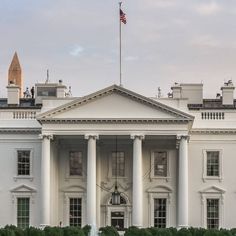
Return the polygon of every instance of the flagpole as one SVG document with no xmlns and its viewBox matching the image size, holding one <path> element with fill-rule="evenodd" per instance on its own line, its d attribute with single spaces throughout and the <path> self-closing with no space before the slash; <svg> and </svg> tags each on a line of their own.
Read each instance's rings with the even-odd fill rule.
<svg viewBox="0 0 236 236">
<path fill-rule="evenodd" d="M 119 61 L 120 77 L 120 84 L 121 88 L 123 86 L 122 83 L 122 62 L 121 64 L 122 53 L 121 46 L 122 48 L 121 39 L 121 23 L 120 16 L 121 6 L 122 2 L 119 2 Z"/>
</svg>

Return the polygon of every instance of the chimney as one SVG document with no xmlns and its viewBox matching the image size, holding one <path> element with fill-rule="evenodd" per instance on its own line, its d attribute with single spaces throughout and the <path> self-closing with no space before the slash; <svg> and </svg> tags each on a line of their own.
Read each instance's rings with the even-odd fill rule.
<svg viewBox="0 0 236 236">
<path fill-rule="evenodd" d="M 7 101 L 8 105 L 19 105 L 20 94 L 20 90 L 19 86 L 14 84 L 14 83 L 11 82 L 7 87 L 7 99 L 8 99 Z"/>
<path fill-rule="evenodd" d="M 173 96 L 174 99 L 180 99 L 181 97 L 181 88 L 180 84 L 176 83 L 171 87 Z"/>
<path fill-rule="evenodd" d="M 65 89 L 66 91 L 66 86 L 62 84 L 62 80 L 59 80 L 59 82 L 57 88 L 57 97 L 60 98 L 64 98 L 66 93 Z"/>
<path fill-rule="evenodd" d="M 235 88 L 232 82 L 232 80 L 228 80 L 230 81 L 223 83 L 225 84 L 221 87 L 222 93 L 222 104 L 225 105 L 233 105 L 234 103 L 234 90 Z"/>
<path fill-rule="evenodd" d="M 8 71 L 8 84 L 9 86 L 11 82 L 12 83 L 19 87 L 20 91 L 20 97 L 23 97 L 23 83 L 22 72 L 20 64 L 16 51 L 14 55 Z"/>
</svg>

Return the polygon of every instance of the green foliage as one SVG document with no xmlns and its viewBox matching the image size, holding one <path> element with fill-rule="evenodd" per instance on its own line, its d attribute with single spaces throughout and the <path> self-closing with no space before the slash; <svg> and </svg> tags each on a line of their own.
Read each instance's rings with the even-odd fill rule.
<svg viewBox="0 0 236 236">
<path fill-rule="evenodd" d="M 190 227 L 192 228 L 187 229 L 191 232 L 192 236 L 203 236 L 205 234 L 206 230 L 207 229 L 201 228 L 196 228 Z"/>
<path fill-rule="evenodd" d="M 13 230 L 8 228 L 4 228 L 6 229 L 0 229 L 0 236 L 15 236 L 15 234 Z"/>
<path fill-rule="evenodd" d="M 63 236 L 63 232 L 62 228 L 58 227 L 45 227 L 44 230 L 45 236 Z"/>
<path fill-rule="evenodd" d="M 186 228 L 181 228 L 179 231 L 178 230 L 176 235 L 179 236 L 192 236 L 192 235 L 191 231 Z"/>
<path fill-rule="evenodd" d="M 8 225 L 3 229 L 9 229 L 7 230 L 13 231 L 15 236 L 24 236 L 25 234 L 24 230 L 15 226 L 16 225 Z"/>
<path fill-rule="evenodd" d="M 205 234 L 204 232 L 204 236 L 218 236 L 219 232 L 218 230 L 210 229 L 208 230 L 206 230 Z"/>
<path fill-rule="evenodd" d="M 232 235 L 232 236 L 236 236 L 236 228 L 232 228 L 230 231 Z"/>
<path fill-rule="evenodd" d="M 132 226 L 128 228 L 125 233 L 124 236 L 139 236 L 139 228 L 135 227 L 136 226 Z"/>
<path fill-rule="evenodd" d="M 25 229 L 25 236 L 44 236 L 44 231 L 38 228 L 32 227 L 28 227 L 30 228 Z"/>
<path fill-rule="evenodd" d="M 90 230 L 91 230 L 91 226 L 89 225 L 85 225 L 82 229 L 84 233 L 85 236 L 89 236 Z"/>
<path fill-rule="evenodd" d="M 149 228 L 148 231 L 150 232 L 152 236 L 172 236 L 172 232 L 172 230 L 167 228 L 159 228 L 151 227 L 153 228 Z M 177 229 L 175 234 L 173 234 L 174 235 L 178 234 L 177 233 Z"/>
<path fill-rule="evenodd" d="M 103 227 L 98 230 L 101 232 L 100 236 L 119 236 L 119 234 L 117 230 L 117 229 L 112 226 L 105 226 L 107 227 Z"/>
<path fill-rule="evenodd" d="M 64 227 L 63 230 L 64 236 L 85 236 L 85 235 L 82 229 L 78 227 Z"/>
</svg>

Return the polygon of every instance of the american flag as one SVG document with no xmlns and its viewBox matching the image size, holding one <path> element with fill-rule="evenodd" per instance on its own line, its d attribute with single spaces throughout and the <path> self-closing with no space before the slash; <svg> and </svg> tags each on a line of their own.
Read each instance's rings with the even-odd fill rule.
<svg viewBox="0 0 236 236">
<path fill-rule="evenodd" d="M 120 21 L 125 24 L 127 23 L 126 18 L 125 14 L 126 15 L 120 8 Z"/>
</svg>

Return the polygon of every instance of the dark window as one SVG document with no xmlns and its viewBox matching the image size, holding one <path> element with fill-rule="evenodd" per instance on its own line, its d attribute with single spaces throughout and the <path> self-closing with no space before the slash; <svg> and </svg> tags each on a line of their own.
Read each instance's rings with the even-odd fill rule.
<svg viewBox="0 0 236 236">
<path fill-rule="evenodd" d="M 111 226 L 115 227 L 118 230 L 123 230 L 124 228 L 124 212 L 111 212 Z"/>
<path fill-rule="evenodd" d="M 207 151 L 207 176 L 219 176 L 219 151 Z"/>
<path fill-rule="evenodd" d="M 82 171 L 83 173 L 82 152 L 74 151 L 70 151 L 69 153 L 70 169 L 70 175 L 73 176 L 81 176 L 83 175 Z"/>
<path fill-rule="evenodd" d="M 210 229 L 218 229 L 219 227 L 219 199 L 207 199 L 207 228 Z"/>
<path fill-rule="evenodd" d="M 77 226 L 81 227 L 82 217 L 82 205 L 81 207 L 82 202 L 81 198 L 70 198 L 70 205 L 69 216 L 69 220 L 70 226 Z"/>
<path fill-rule="evenodd" d="M 56 97 L 56 88 L 54 87 L 37 87 L 37 96 L 43 96 L 47 97 L 50 96 Z"/>
<path fill-rule="evenodd" d="M 18 175 L 30 175 L 30 152 L 29 150 L 25 151 L 21 150 L 23 151 L 17 151 L 17 156 L 18 162 L 17 167 L 18 171 Z"/>
<path fill-rule="evenodd" d="M 162 176 L 166 177 L 167 175 L 167 152 L 165 151 L 161 151 L 157 152 L 154 152 L 154 176 Z"/>
<path fill-rule="evenodd" d="M 30 213 L 30 199 L 28 198 L 17 198 L 17 226 L 24 229 L 28 227 L 29 227 Z"/>
<path fill-rule="evenodd" d="M 154 227 L 162 228 L 166 228 L 166 217 L 167 212 L 166 199 L 164 198 L 156 198 L 158 199 L 154 199 Z"/>
<path fill-rule="evenodd" d="M 112 152 L 112 176 L 124 177 L 125 175 L 125 157 L 124 152 Z"/>
</svg>

